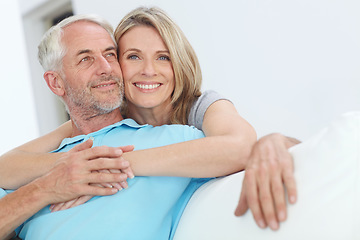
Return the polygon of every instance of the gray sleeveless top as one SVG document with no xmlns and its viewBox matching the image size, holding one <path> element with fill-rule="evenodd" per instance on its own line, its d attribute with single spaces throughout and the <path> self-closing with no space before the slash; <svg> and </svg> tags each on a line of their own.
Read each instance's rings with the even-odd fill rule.
<svg viewBox="0 0 360 240">
<path fill-rule="evenodd" d="M 220 94 L 212 90 L 208 90 L 204 92 L 203 92 L 201 96 L 194 102 L 189 114 L 188 119 L 188 124 L 202 130 L 203 119 L 206 111 L 211 104 L 219 100 L 229 100 L 225 98 Z"/>
</svg>

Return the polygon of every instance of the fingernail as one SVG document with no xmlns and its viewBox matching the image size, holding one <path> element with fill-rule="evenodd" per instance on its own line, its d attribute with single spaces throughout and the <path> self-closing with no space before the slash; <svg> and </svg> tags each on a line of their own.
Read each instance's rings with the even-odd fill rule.
<svg viewBox="0 0 360 240">
<path fill-rule="evenodd" d="M 261 228 L 265 228 L 266 226 L 264 221 L 263 220 L 259 220 L 258 223 L 258 224 L 260 227 Z"/>
<path fill-rule="evenodd" d="M 277 230 L 278 228 L 278 223 L 275 221 L 271 221 L 269 224 L 270 228 L 273 230 Z"/>
<path fill-rule="evenodd" d="M 123 152 L 121 149 L 115 149 L 115 154 L 121 155 Z"/>
<path fill-rule="evenodd" d="M 292 204 L 296 202 L 296 197 L 294 196 L 290 196 L 290 200 L 289 198 L 290 202 L 291 204 L 292 202 Z"/>
<path fill-rule="evenodd" d="M 281 221 L 285 221 L 286 216 L 284 211 L 279 211 L 278 214 L 278 219 Z"/>
</svg>

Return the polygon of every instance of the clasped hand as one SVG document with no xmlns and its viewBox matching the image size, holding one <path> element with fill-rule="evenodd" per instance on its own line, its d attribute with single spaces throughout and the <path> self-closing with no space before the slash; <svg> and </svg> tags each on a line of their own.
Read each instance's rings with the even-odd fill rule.
<svg viewBox="0 0 360 240">
<path fill-rule="evenodd" d="M 92 140 L 89 140 L 76 146 L 68 152 L 61 158 L 57 162 L 57 164 L 68 164 L 68 170 L 73 172 L 74 180 L 83 177 L 79 176 L 76 169 L 83 167 L 86 169 L 86 165 L 88 165 L 95 160 L 101 164 L 95 169 L 89 170 L 93 175 L 97 175 L 96 180 L 94 178 L 94 182 L 85 183 L 92 187 L 101 188 L 114 188 L 118 191 L 128 187 L 127 178 L 133 178 L 134 176 L 129 162 L 122 157 L 123 152 L 133 151 L 134 147 L 132 146 L 116 147 L 110 147 L 104 146 L 92 148 Z M 49 209 L 53 212 L 58 211 L 74 207 L 83 204 L 96 195 L 84 195 L 65 202 L 52 204 Z M 108 160 L 116 160 L 117 164 L 114 168 L 108 169 L 106 162 L 111 162 Z M 108 176 L 117 175 L 120 182 L 112 182 Z"/>
</svg>

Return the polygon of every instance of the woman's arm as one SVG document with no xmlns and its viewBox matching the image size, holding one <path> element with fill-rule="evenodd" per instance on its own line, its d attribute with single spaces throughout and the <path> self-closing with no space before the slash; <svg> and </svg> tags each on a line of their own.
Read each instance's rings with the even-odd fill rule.
<svg viewBox="0 0 360 240">
<path fill-rule="evenodd" d="M 0 187 L 6 189 L 15 189 L 30 182 L 36 178 L 45 174 L 53 167 L 55 162 L 64 153 L 47 153 L 56 149 L 64 138 L 71 136 L 72 129 L 70 120 L 50 133 L 22 145 L 0 156 Z"/>
<path fill-rule="evenodd" d="M 252 145 L 256 142 L 256 134 L 252 126 L 243 119 L 237 112 L 233 104 L 225 100 L 219 100 L 211 105 L 205 113 L 203 124 L 203 131 L 207 137 L 201 139 L 150 149 L 125 153 L 123 154 L 124 158 L 130 161 L 135 175 L 149 176 L 154 175 L 162 175 L 196 177 L 211 177 L 227 175 L 244 169 L 247 159 L 250 154 Z M 17 188 L 48 172 L 56 161 L 64 153 L 46 153 L 57 148 L 62 139 L 71 135 L 71 123 L 67 122 L 52 132 L 38 139 L 32 141 L 12 150 L 0 157 L 0 187 L 10 189 Z"/>
<path fill-rule="evenodd" d="M 226 100 L 219 100 L 212 104 L 207 110 L 204 117 L 203 128 L 206 138 L 199 139 L 156 148 L 125 153 L 124 158 L 130 161 L 132 169 L 135 175 L 148 176 L 154 175 L 169 176 L 202 177 L 214 177 L 227 175 L 244 169 L 253 145 L 256 141 L 256 134 L 252 126 L 238 114 L 233 104 Z"/>
</svg>

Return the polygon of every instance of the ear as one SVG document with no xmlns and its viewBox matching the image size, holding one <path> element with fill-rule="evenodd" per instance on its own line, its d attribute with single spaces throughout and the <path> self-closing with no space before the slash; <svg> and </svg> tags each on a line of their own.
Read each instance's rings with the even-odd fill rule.
<svg viewBox="0 0 360 240">
<path fill-rule="evenodd" d="M 53 93 L 59 96 L 63 96 L 65 92 L 64 89 L 64 85 L 63 80 L 60 75 L 56 72 L 52 71 L 46 71 L 44 74 L 44 78 L 48 86 Z"/>
</svg>

